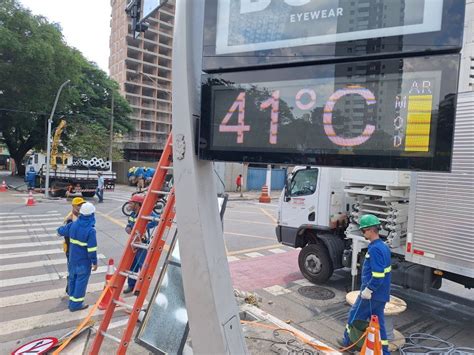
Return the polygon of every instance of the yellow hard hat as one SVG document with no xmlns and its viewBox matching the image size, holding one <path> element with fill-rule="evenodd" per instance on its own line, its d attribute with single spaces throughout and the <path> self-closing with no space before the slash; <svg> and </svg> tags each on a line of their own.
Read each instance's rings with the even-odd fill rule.
<svg viewBox="0 0 474 355">
<path fill-rule="evenodd" d="M 72 205 L 80 205 L 86 202 L 82 197 L 75 197 L 72 201 Z"/>
</svg>

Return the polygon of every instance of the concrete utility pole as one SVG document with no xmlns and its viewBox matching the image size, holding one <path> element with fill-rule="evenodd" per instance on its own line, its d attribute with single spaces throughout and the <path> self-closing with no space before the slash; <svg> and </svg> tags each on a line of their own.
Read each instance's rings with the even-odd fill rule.
<svg viewBox="0 0 474 355">
<path fill-rule="evenodd" d="M 194 354 L 248 354 L 241 327 L 237 305 L 234 297 L 217 203 L 217 194 L 211 162 L 198 160 L 194 152 L 194 139 L 195 115 L 200 115 L 200 79 L 202 64 L 202 50 L 204 7 L 204 1 L 176 0 L 173 54 L 173 159 L 176 194 L 176 207 L 179 236 L 179 246 L 182 264 L 183 282 Z"/>
<path fill-rule="evenodd" d="M 114 135 L 113 131 L 114 127 L 114 94 L 112 90 L 111 105 L 111 112 L 110 131 L 110 143 L 109 154 L 110 170 L 112 170 L 112 165 L 113 147 L 113 143 Z"/>
<path fill-rule="evenodd" d="M 53 106 L 48 122 L 47 145 L 46 168 L 45 191 L 45 197 L 48 198 L 49 196 L 49 190 L 50 170 L 50 166 L 51 144 L 51 140 L 52 122 L 55 111 L 59 97 L 63 88 L 71 81 L 67 80 L 59 87 Z"/>
</svg>

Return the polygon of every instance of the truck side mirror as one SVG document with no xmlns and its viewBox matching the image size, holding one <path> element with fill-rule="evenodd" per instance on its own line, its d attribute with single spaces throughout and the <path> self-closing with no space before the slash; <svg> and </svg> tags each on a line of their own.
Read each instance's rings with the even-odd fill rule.
<svg viewBox="0 0 474 355">
<path fill-rule="evenodd" d="M 287 179 L 285 184 L 284 191 L 284 201 L 287 202 L 291 200 L 290 193 L 290 189 L 292 177 L 292 175 L 289 175 Z"/>
</svg>

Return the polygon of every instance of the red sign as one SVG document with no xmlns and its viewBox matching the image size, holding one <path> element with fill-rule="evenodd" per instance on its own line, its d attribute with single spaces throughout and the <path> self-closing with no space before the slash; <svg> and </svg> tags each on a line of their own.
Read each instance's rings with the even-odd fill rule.
<svg viewBox="0 0 474 355">
<path fill-rule="evenodd" d="M 28 343 L 23 345 L 17 349 L 12 352 L 11 355 L 30 354 L 43 354 L 52 348 L 58 343 L 58 339 L 53 337 L 45 337 L 47 338 L 42 338 L 34 340 Z"/>
</svg>

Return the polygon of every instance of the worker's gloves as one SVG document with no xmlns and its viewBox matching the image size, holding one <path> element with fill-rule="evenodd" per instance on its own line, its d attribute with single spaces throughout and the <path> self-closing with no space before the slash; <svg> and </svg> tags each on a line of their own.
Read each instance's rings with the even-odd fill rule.
<svg viewBox="0 0 474 355">
<path fill-rule="evenodd" d="M 373 291 L 366 287 L 365 289 L 364 287 L 364 291 L 363 289 L 361 293 L 361 298 L 363 299 L 370 300 L 372 297 L 372 293 Z"/>
</svg>

